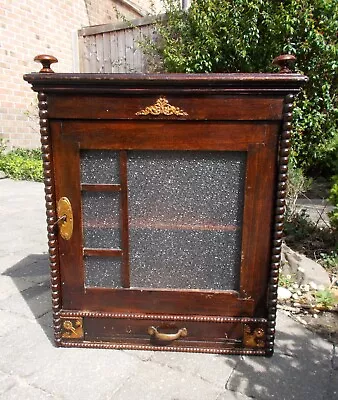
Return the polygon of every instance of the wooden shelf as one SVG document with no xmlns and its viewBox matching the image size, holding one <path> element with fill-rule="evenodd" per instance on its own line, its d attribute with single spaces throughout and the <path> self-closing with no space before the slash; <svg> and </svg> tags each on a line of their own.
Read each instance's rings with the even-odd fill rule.
<svg viewBox="0 0 338 400">
<path fill-rule="evenodd" d="M 226 225 L 222 224 L 217 224 L 210 222 L 204 224 L 200 223 L 184 223 L 178 224 L 173 222 L 167 221 L 156 221 L 138 220 L 134 220 L 129 223 L 129 229 L 155 229 L 159 230 L 184 231 L 214 231 L 233 232 L 241 230 L 241 226 L 229 224 Z M 83 224 L 84 229 L 119 229 L 120 225 L 116 222 L 117 223 L 103 224 L 101 221 L 87 221 Z"/>
<path fill-rule="evenodd" d="M 119 184 L 81 184 L 81 191 L 101 192 L 120 192 L 121 190 L 121 185 Z"/>
</svg>

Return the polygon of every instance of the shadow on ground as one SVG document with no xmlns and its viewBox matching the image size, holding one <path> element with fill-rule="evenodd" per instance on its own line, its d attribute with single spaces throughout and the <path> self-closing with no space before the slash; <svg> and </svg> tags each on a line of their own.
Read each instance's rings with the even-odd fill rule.
<svg viewBox="0 0 338 400">
<path fill-rule="evenodd" d="M 135 398 L 131 394 L 138 392 L 142 399 L 154 398 L 164 375 L 168 392 L 166 399 L 191 399 L 176 394 L 175 390 L 183 386 L 188 390 L 189 386 L 196 384 L 201 389 L 199 385 L 211 386 L 219 394 L 208 398 L 218 400 L 247 400 L 251 398 L 263 400 L 267 399 L 290 400 L 335 400 L 338 377 L 338 370 L 333 368 L 333 346 L 329 343 L 291 319 L 279 311 L 277 330 L 276 350 L 273 358 L 256 357 L 224 356 L 177 353 L 144 353 L 145 357 L 140 358 L 143 366 L 130 376 L 121 390 L 114 393 L 114 399 Z M 48 339 L 53 343 L 53 334 L 51 316 L 51 302 L 49 282 L 49 263 L 47 254 L 31 254 L 6 270 L 2 275 L 11 279 L 16 285 L 15 293 L 5 299 L 3 304 L 8 312 L 16 313 L 37 320 Z M 95 353 L 95 358 L 107 358 L 111 364 L 109 355 L 112 350 L 101 350 Z M 127 358 L 127 354 L 144 355 L 139 352 L 117 352 L 114 357 L 125 357 L 128 362 L 134 358 Z M 88 360 L 94 353 L 89 350 L 82 350 L 76 356 Z M 59 354 L 63 366 L 65 361 L 62 357 L 69 357 L 70 351 Z M 128 363 L 128 374 L 131 368 Z"/>
<path fill-rule="evenodd" d="M 298 400 L 309 399 L 324 400 L 335 399 L 332 385 L 338 377 L 337 372 L 332 369 L 333 355 L 333 346 L 314 333 L 309 331 L 283 314 L 279 314 L 275 354 L 270 358 L 246 357 L 238 362 L 226 386 L 228 389 L 256 399 L 291 399 Z"/>
<path fill-rule="evenodd" d="M 35 319 L 41 326 L 50 341 L 53 342 L 52 317 L 52 310 L 50 290 L 50 282 L 49 261 L 48 254 L 30 254 L 14 265 L 2 273 L 3 276 L 7 276 L 11 278 L 18 289 L 18 293 L 6 299 L 5 304 L 8 310 L 27 317 Z M 25 305 L 20 301 L 20 297 L 24 300 Z"/>
</svg>

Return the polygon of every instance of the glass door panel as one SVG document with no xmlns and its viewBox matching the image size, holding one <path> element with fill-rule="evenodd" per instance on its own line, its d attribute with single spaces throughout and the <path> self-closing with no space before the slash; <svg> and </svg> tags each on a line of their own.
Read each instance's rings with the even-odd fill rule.
<svg viewBox="0 0 338 400">
<path fill-rule="evenodd" d="M 83 224 L 83 232 L 84 248 L 113 248 L 117 249 L 121 247 L 120 240 L 120 193 L 108 192 L 98 192 L 82 191 L 82 198 Z"/>
<path fill-rule="evenodd" d="M 111 288 L 122 287 L 122 259 L 123 255 L 121 239 L 122 235 L 121 222 L 121 201 L 120 153 L 107 150 L 100 151 L 96 150 L 81 150 L 80 155 L 81 195 L 82 210 L 83 248 L 83 261 L 85 273 L 85 287 L 104 287 Z"/>
<path fill-rule="evenodd" d="M 85 272 L 86 270 L 85 279 L 85 285 L 88 287 L 102 287 L 115 288 L 122 287 L 121 276 L 121 257 L 111 257 L 89 256 L 85 256 L 84 258 Z"/>
<path fill-rule="evenodd" d="M 81 152 L 82 205 L 85 284 L 89 287 L 127 287 L 220 290 L 239 290 L 240 264 L 246 157 L 246 152 L 164 151 L 136 151 L 124 152 L 87 150 Z"/>
<path fill-rule="evenodd" d="M 151 151 L 135 151 L 128 153 L 128 186 L 130 281 L 132 287 L 232 290 L 238 289 L 240 277 L 241 234 L 246 162 L 246 152 Z"/>
<path fill-rule="evenodd" d="M 119 156 L 118 152 L 107 150 L 81 150 L 80 160 L 81 164 L 81 182 L 85 184 L 108 184 L 119 183 L 120 180 Z"/>
</svg>

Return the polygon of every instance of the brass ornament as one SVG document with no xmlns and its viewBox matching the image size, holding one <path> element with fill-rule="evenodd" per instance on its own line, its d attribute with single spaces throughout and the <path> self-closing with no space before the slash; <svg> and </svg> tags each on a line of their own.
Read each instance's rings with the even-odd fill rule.
<svg viewBox="0 0 338 400">
<path fill-rule="evenodd" d="M 61 337 L 67 339 L 81 339 L 84 337 L 83 326 L 83 322 L 82 318 L 78 318 L 76 319 L 69 319 L 63 320 L 62 324 Z"/>
<path fill-rule="evenodd" d="M 58 218 L 57 222 L 59 227 L 59 231 L 62 238 L 66 240 L 70 240 L 72 236 L 73 230 L 73 215 L 71 203 L 67 197 L 63 197 L 58 201 L 57 208 L 57 214 Z"/>
<path fill-rule="evenodd" d="M 155 116 L 162 115 L 169 116 L 173 115 L 180 116 L 187 116 L 188 114 L 184 111 L 178 107 L 172 106 L 165 97 L 164 98 L 163 96 L 158 99 L 154 105 L 149 106 L 142 110 L 137 112 L 136 115 L 139 116 L 143 116 L 148 115 L 150 114 Z"/>
<path fill-rule="evenodd" d="M 255 329 L 250 327 L 250 326 L 246 324 L 244 325 L 243 340 L 243 344 L 245 348 L 263 348 L 265 345 L 265 333 L 263 328 L 259 327 Z"/>
</svg>

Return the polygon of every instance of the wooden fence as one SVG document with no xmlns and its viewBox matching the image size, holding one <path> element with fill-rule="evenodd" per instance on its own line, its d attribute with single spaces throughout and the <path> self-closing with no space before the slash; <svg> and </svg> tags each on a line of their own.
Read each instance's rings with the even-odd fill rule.
<svg viewBox="0 0 338 400">
<path fill-rule="evenodd" d="M 147 60 L 139 43 L 147 37 L 155 39 L 155 31 L 154 27 L 156 17 L 151 16 L 138 19 L 130 22 L 125 22 L 117 24 L 107 24 L 84 28 L 78 31 L 80 72 L 101 73 L 113 73 L 117 72 L 121 73 L 148 72 L 148 66 Z"/>
</svg>

